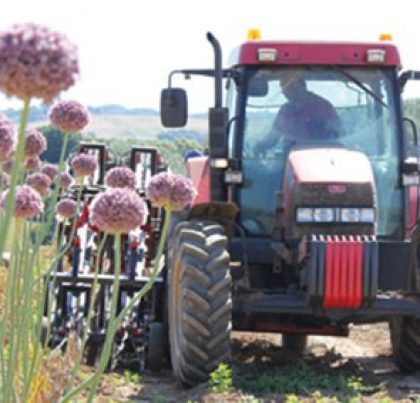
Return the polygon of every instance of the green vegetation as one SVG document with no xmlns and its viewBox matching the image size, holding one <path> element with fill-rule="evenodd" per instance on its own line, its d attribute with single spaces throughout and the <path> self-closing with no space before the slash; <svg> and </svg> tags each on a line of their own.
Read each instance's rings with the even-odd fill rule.
<svg viewBox="0 0 420 403">
<path fill-rule="evenodd" d="M 110 147 L 111 151 L 115 156 L 119 160 L 125 156 L 128 156 L 132 146 L 149 146 L 158 148 L 162 156 L 165 163 L 167 163 L 173 172 L 185 174 L 183 156 L 187 150 L 193 149 L 197 149 L 203 152 L 205 145 L 196 141 L 183 138 L 176 139 L 175 141 L 163 140 L 151 140 L 141 141 L 134 139 L 121 139 L 117 138 L 115 139 L 96 139 L 95 141 L 107 143 L 106 144 Z"/>
<path fill-rule="evenodd" d="M 42 132 L 46 138 L 47 142 L 47 149 L 41 156 L 42 161 L 47 161 L 51 163 L 58 163 L 59 158 L 61 149 L 62 148 L 63 134 L 58 130 L 49 125 L 38 128 L 38 130 Z M 67 150 L 65 158 L 76 148 L 79 143 L 81 139 L 81 134 L 73 134 L 69 137 Z"/>
<path fill-rule="evenodd" d="M 237 367 L 232 368 L 222 363 L 210 375 L 209 385 L 212 392 L 221 393 L 232 391 L 239 392 L 257 401 L 256 397 L 268 394 L 280 394 L 284 396 L 286 403 L 296 403 L 300 401 L 300 397 L 310 398 L 319 403 L 326 402 L 341 401 L 352 402 L 359 401 L 362 395 L 369 394 L 376 392 L 378 387 L 366 383 L 359 377 L 328 373 L 320 373 L 302 363 L 298 366 L 292 368 L 288 366 L 284 369 L 277 366 L 270 370 L 265 370 L 259 375 L 246 375 Z"/>
<path fill-rule="evenodd" d="M 232 370 L 227 364 L 221 363 L 210 375 L 210 386 L 212 391 L 220 393 L 226 392 L 232 387 L 233 383 L 232 374 Z"/>
<path fill-rule="evenodd" d="M 125 370 L 123 374 L 124 380 L 127 382 L 136 384 L 140 384 L 142 380 L 141 376 L 136 372 L 132 372 L 128 370 Z"/>
</svg>

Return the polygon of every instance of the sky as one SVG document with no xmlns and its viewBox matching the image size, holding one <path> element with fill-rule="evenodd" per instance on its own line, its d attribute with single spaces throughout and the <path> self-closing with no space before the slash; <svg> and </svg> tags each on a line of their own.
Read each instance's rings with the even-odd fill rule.
<svg viewBox="0 0 420 403">
<path fill-rule="evenodd" d="M 399 47 L 404 69 L 420 69 L 420 26 L 418 13 L 413 10 L 415 0 L 401 0 L 397 2 L 373 0 L 353 0 L 346 2 L 338 0 L 257 0 L 213 0 L 204 2 L 199 0 L 13 0 L 0 0 L 0 32 L 15 23 L 32 22 L 46 25 L 65 34 L 79 49 L 80 76 L 75 86 L 61 94 L 61 99 L 76 99 L 83 104 L 93 106 L 112 103 L 122 104 L 128 107 L 159 108 L 160 90 L 167 85 L 168 74 L 171 70 L 186 68 L 213 68 L 213 52 L 206 39 L 206 32 L 211 31 L 221 42 L 223 53 L 223 61 L 225 68 L 231 50 L 246 40 L 248 28 L 259 28 L 264 40 L 331 40 L 376 41 L 381 33 L 391 33 L 395 44 Z M 187 82 L 179 78 L 173 83 L 177 86 L 184 86 L 189 92 L 189 111 L 198 112 L 206 111 L 214 100 L 212 80 L 195 78 Z M 0 110 L 18 105 L 16 101 L 0 96 Z"/>
</svg>

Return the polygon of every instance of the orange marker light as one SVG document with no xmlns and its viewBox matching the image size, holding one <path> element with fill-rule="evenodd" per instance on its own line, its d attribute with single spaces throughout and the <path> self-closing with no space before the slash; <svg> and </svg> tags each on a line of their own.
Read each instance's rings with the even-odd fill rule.
<svg viewBox="0 0 420 403">
<path fill-rule="evenodd" d="M 248 32 L 247 38 L 249 41 L 260 40 L 261 38 L 261 33 L 259 29 L 253 28 L 251 29 L 249 29 Z"/>
<path fill-rule="evenodd" d="M 392 41 L 392 35 L 388 33 L 382 33 L 381 35 L 380 33 L 379 40 L 382 41 Z"/>
</svg>

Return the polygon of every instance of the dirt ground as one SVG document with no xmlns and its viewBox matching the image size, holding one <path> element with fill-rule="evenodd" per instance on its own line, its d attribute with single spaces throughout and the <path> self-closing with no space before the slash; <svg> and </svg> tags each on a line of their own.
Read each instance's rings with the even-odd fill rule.
<svg viewBox="0 0 420 403">
<path fill-rule="evenodd" d="M 381 324 L 356 326 L 352 329 L 348 338 L 341 338 L 322 336 L 310 336 L 309 345 L 303 361 L 306 365 L 333 375 L 358 376 L 373 387 L 371 391 L 356 397 L 338 396 L 339 401 L 387 402 L 395 401 L 420 403 L 420 372 L 409 375 L 402 375 L 393 363 L 390 356 L 391 352 L 388 328 L 386 322 Z M 188 391 L 178 386 L 169 369 L 157 374 L 143 373 L 140 381 L 131 382 L 119 373 L 107 374 L 97 398 L 97 402 L 215 402 L 236 402 L 247 401 L 278 402 L 285 401 L 285 395 L 262 394 L 250 396 L 235 388 L 229 393 L 219 394 L 212 392 L 206 383 Z M 239 369 L 244 376 L 251 379 L 273 369 L 276 364 L 283 371 L 287 371 L 289 366 L 296 364 L 296 358 L 290 361 L 284 360 L 284 353 L 281 348 L 281 336 L 264 333 L 245 333 L 234 332 L 232 336 L 233 357 L 231 365 Z M 307 391 L 303 390 L 297 396 L 298 400 L 323 402 L 332 400 L 309 397 Z"/>
</svg>

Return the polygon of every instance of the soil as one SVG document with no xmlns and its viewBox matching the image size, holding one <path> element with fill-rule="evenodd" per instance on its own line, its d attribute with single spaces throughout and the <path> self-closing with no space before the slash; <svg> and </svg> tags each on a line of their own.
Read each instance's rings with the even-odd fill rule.
<svg viewBox="0 0 420 403">
<path fill-rule="evenodd" d="M 348 337 L 311 336 L 305 356 L 301 359 L 303 364 L 318 372 L 327 373 L 332 375 L 357 376 L 370 386 L 370 391 L 357 396 L 336 395 L 339 401 L 350 401 L 373 402 L 387 402 L 394 401 L 420 403 L 420 372 L 408 375 L 401 374 L 392 361 L 388 327 L 386 323 L 372 325 L 360 325 L 352 328 Z M 121 372 L 110 373 L 105 376 L 96 402 L 184 402 L 188 401 L 199 402 L 238 402 L 245 401 L 280 402 L 285 400 L 285 395 L 261 394 L 254 397 L 245 394 L 240 390 L 233 388 L 231 392 L 221 394 L 212 392 L 206 383 L 191 389 L 185 390 L 177 384 L 168 368 L 158 374 L 144 373 L 138 383 L 129 382 Z M 232 332 L 232 366 L 246 379 L 254 378 L 277 367 L 284 371 L 294 367 L 297 361 L 296 357 L 287 356 L 281 349 L 281 335 L 258 333 Z M 301 401 L 333 401 L 315 399 L 306 389 L 296 395 Z"/>
</svg>

